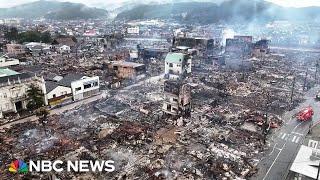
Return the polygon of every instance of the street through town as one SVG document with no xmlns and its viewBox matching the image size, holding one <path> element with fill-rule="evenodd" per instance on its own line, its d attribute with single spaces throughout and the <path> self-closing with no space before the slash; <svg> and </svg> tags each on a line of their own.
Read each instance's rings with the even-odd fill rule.
<svg viewBox="0 0 320 180">
<path fill-rule="evenodd" d="M 258 174 L 251 179 L 276 180 L 281 180 L 285 179 L 289 171 L 291 165 L 298 151 L 300 146 L 309 130 L 310 125 L 320 120 L 320 113 L 319 109 L 320 107 L 319 103 L 315 99 L 315 95 L 319 87 L 317 87 L 308 91 L 305 96 L 306 101 L 299 105 L 298 107 L 291 111 L 286 113 L 283 117 L 285 122 L 285 124 L 270 137 L 268 142 L 270 143 L 270 150 L 264 158 L 260 162 L 258 166 L 259 170 Z M 302 122 L 299 121 L 293 116 L 297 113 L 303 108 L 309 106 L 310 104 L 313 108 L 314 114 L 312 121 Z"/>
</svg>

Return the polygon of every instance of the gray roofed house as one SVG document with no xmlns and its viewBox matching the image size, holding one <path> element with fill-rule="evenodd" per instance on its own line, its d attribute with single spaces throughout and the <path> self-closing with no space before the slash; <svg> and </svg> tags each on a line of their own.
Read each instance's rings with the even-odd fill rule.
<svg viewBox="0 0 320 180">
<path fill-rule="evenodd" d="M 58 75 L 54 73 L 48 73 L 44 76 L 45 80 L 54 81 L 54 78 Z"/>
<path fill-rule="evenodd" d="M 63 37 L 59 38 L 56 38 L 53 43 L 53 44 L 66 45 L 71 46 L 69 47 L 74 47 L 76 44 L 71 37 Z"/>
<path fill-rule="evenodd" d="M 56 82 L 50 81 L 45 81 L 46 91 L 48 93 L 55 89 L 55 88 L 59 86 L 60 85 Z"/>
<path fill-rule="evenodd" d="M 47 81 L 51 81 L 58 82 L 63 79 L 63 77 L 58 75 L 54 73 L 49 73 L 45 75 L 44 79 Z"/>
<path fill-rule="evenodd" d="M 62 85 L 58 82 L 54 81 L 46 81 L 45 83 L 46 89 L 46 93 L 45 97 L 47 100 L 49 105 L 54 106 L 65 102 L 70 101 L 72 96 L 71 85 L 67 86 L 66 85 Z M 67 83 L 66 81 L 65 83 Z"/>
<path fill-rule="evenodd" d="M 58 82 L 60 86 L 61 85 L 67 87 L 71 87 L 71 82 L 81 79 L 81 78 L 85 76 L 81 74 L 77 74 L 71 73 L 72 74 L 67 74 L 67 75 L 63 77 L 63 79 Z"/>
</svg>

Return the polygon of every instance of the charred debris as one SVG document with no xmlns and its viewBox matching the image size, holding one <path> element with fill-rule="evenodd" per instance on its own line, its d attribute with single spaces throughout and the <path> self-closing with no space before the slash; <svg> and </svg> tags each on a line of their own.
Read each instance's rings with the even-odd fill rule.
<svg viewBox="0 0 320 180">
<path fill-rule="evenodd" d="M 61 179 L 76 179 L 80 177 L 91 179 L 178 179 L 246 179 L 259 170 L 255 167 L 268 148 L 268 138 L 274 129 L 281 127 L 283 113 L 293 108 L 303 101 L 303 94 L 317 82 L 317 74 L 313 72 L 317 54 L 312 54 L 305 60 L 306 55 L 300 52 L 270 51 L 267 40 L 254 42 L 250 36 L 236 36 L 232 39 L 227 39 L 225 51 L 214 41 L 176 36 L 168 52 L 158 50 L 159 55 L 149 59 L 148 48 L 139 49 L 137 56 L 129 62 L 113 63 L 112 61 L 125 60 L 131 55 L 124 46 L 134 43 L 131 39 L 126 40 L 122 37 L 117 40 L 108 36 L 107 40 L 112 38 L 107 48 L 116 42 L 115 49 L 98 57 L 90 56 L 90 52 L 82 54 L 67 54 L 34 58 L 34 63 L 40 64 L 42 73 L 64 74 L 71 71 L 100 76 L 101 82 L 109 95 L 97 101 L 70 109 L 61 114 L 51 114 L 45 127 L 37 121 L 20 123 L 8 128 L 2 128 L 0 134 L 1 172 L 5 172 L 11 158 L 30 159 L 64 160 L 77 159 L 113 159 L 116 164 L 116 171 L 112 173 L 94 173 L 78 174 L 74 173 L 34 174 L 28 178 L 45 179 L 51 176 Z M 162 47 L 169 43 L 163 42 Z M 7 179 L 12 178 L 7 173 Z M 68 57 L 68 62 L 63 60 Z M 306 69 L 310 69 L 307 75 Z"/>
</svg>

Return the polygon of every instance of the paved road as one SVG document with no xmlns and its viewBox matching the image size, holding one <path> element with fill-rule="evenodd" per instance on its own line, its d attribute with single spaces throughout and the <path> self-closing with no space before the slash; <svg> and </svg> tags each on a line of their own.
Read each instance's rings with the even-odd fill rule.
<svg viewBox="0 0 320 180">
<path fill-rule="evenodd" d="M 88 104 L 92 102 L 96 101 L 100 99 L 105 98 L 106 95 L 103 91 L 102 94 L 97 95 L 80 101 L 75 102 L 71 104 L 64 106 L 63 107 L 54 109 L 50 111 L 50 114 L 60 114 L 66 111 L 82 105 L 84 104 Z M 15 121 L 5 124 L 0 126 L 0 130 L 6 128 L 10 128 L 12 125 L 26 122 L 30 122 L 38 120 L 39 119 L 35 116 L 32 116 L 25 118 Z"/>
<path fill-rule="evenodd" d="M 86 104 L 105 98 L 109 95 L 108 94 L 106 91 L 101 91 L 101 94 L 95 96 L 79 101 L 73 103 L 62 107 L 51 110 L 50 112 L 51 116 L 53 114 L 60 114 L 66 111 L 80 106 Z M 144 83 L 150 83 L 159 81 L 164 78 L 164 74 L 161 74 L 157 76 L 150 77 L 137 83 L 123 88 L 120 92 L 126 91 L 133 87 L 139 86 Z M 30 122 L 38 120 L 39 119 L 35 116 L 29 116 L 31 117 L 24 118 L 19 120 L 4 124 L 5 125 L 0 125 L 0 130 L 7 128 L 10 128 L 12 125 L 26 122 Z"/>
<path fill-rule="evenodd" d="M 287 113 L 283 117 L 286 122 L 270 139 L 271 147 L 269 154 L 264 158 L 261 161 L 258 166 L 259 170 L 257 175 L 251 179 L 274 180 L 281 180 L 285 179 L 289 171 L 291 164 L 295 157 L 298 151 L 300 146 L 303 142 L 305 135 L 308 133 L 311 121 L 307 122 L 301 122 L 296 120 L 293 116 L 295 114 L 302 108 L 311 105 L 315 112 L 313 119 L 313 123 L 320 120 L 320 107 L 319 103 L 315 101 L 314 97 L 319 87 L 317 87 L 309 91 L 306 95 L 306 101 L 294 110 Z"/>
</svg>

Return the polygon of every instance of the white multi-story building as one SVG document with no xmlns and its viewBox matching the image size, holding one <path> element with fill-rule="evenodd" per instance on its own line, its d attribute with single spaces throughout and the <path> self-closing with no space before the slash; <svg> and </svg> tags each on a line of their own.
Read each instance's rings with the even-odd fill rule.
<svg viewBox="0 0 320 180">
<path fill-rule="evenodd" d="M 58 86 L 69 87 L 71 88 L 72 99 L 75 101 L 77 101 L 95 95 L 99 93 L 100 86 L 99 85 L 99 78 L 98 76 L 90 77 L 80 74 L 69 74 L 65 76 L 61 80 L 57 82 L 60 85 Z"/>
<path fill-rule="evenodd" d="M 182 76 L 186 76 L 189 73 L 191 73 L 191 58 L 187 55 L 183 53 L 168 53 L 165 59 L 165 74 L 166 78 L 171 79 L 183 79 Z"/>
<path fill-rule="evenodd" d="M 45 86 L 44 79 L 41 77 L 39 77 L 24 73 L 19 73 L 15 71 L 11 70 L 7 68 L 0 68 L 0 118 L 2 118 L 3 114 L 13 112 L 18 112 L 22 110 L 27 109 L 27 104 L 29 100 L 29 98 L 27 94 L 27 92 L 31 85 L 35 85 L 37 87 L 45 94 L 46 91 Z"/>
<path fill-rule="evenodd" d="M 47 76 L 46 87 L 46 96 L 45 96 L 48 103 L 48 105 L 53 106 L 59 105 L 73 101 L 77 101 L 86 98 L 90 97 L 99 93 L 99 78 L 98 76 L 90 77 L 80 74 L 74 74 L 70 73 L 63 77 L 59 76 L 51 77 Z"/>
<path fill-rule="evenodd" d="M 75 101 L 83 99 L 99 93 L 99 77 L 97 76 L 93 77 L 89 77 L 85 76 L 80 79 L 72 82 L 71 83 L 71 88 L 73 96 L 73 100 Z"/>
</svg>

